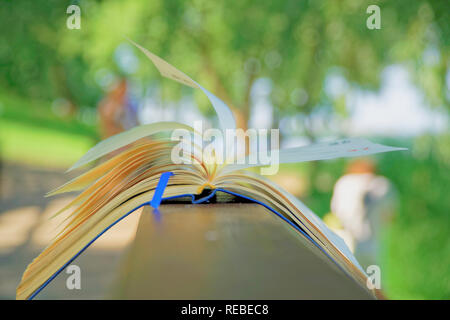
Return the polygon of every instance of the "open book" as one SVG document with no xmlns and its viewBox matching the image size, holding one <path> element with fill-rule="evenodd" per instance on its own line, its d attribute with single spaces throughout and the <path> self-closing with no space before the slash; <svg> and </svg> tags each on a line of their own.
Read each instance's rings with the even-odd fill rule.
<svg viewBox="0 0 450 320">
<path fill-rule="evenodd" d="M 198 132 L 191 126 L 176 122 L 158 122 L 137 127 L 104 140 L 88 151 L 70 170 L 78 168 L 106 156 L 110 158 L 53 191 L 49 195 L 75 191 L 80 192 L 74 200 L 54 214 L 67 214 L 66 223 L 55 239 L 27 268 L 17 289 L 17 299 L 29 299 L 34 297 L 55 277 L 96 239 L 123 218 L 149 202 L 154 196 L 162 175 L 172 173 L 163 192 L 162 200 L 191 196 L 194 203 L 203 202 L 216 193 L 226 193 L 253 201 L 269 209 L 268 214 L 277 214 L 303 237 L 318 247 L 323 254 L 362 286 L 366 287 L 367 276 L 342 239 L 335 234 L 308 208 L 299 200 L 265 177 L 247 169 L 264 165 L 257 161 L 247 161 L 252 155 L 243 155 L 238 162 L 228 158 L 222 163 L 203 158 L 198 139 L 176 141 L 164 135 L 179 129 L 198 137 Z M 329 143 L 321 143 L 309 146 L 276 150 L 279 163 L 287 163 L 358 156 L 403 149 L 375 144 L 363 139 L 347 139 Z M 222 130 L 235 129 L 236 125 L 231 111 L 226 104 L 189 77 L 166 62 L 137 44 L 133 43 L 150 59 L 163 76 L 204 92 L 216 110 Z M 173 161 L 174 149 L 179 156 L 183 161 Z"/>
</svg>

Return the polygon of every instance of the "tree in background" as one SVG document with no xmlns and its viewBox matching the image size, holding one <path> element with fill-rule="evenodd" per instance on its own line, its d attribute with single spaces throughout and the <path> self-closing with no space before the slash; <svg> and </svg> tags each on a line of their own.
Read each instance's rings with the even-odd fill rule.
<svg viewBox="0 0 450 320">
<path fill-rule="evenodd" d="M 371 89 L 378 88 L 380 71 L 389 64 L 405 63 L 414 76 L 417 84 L 426 94 L 430 105 L 448 107 L 450 103 L 445 79 L 449 69 L 449 20 L 450 4 L 444 0 L 422 1 L 376 1 L 381 10 L 382 25 L 380 30 L 369 30 L 366 26 L 367 8 L 373 1 L 256 1 L 244 0 L 235 2 L 198 0 L 189 2 L 179 0 L 127 1 L 113 0 L 109 1 L 80 1 L 83 22 L 81 30 L 70 30 L 65 27 L 67 3 L 59 1 L 4 2 L 0 11 L 2 30 L 8 30 L 1 38 L 0 62 L 2 86 L 23 95 L 45 99 L 64 97 L 74 105 L 86 105 L 95 106 L 101 97 L 101 89 L 94 79 L 100 70 L 107 70 L 114 74 L 122 73 L 113 60 L 115 49 L 128 36 L 169 61 L 202 83 L 224 100 L 234 109 L 241 126 L 245 128 L 249 118 L 251 102 L 250 93 L 255 80 L 262 77 L 269 78 L 272 84 L 271 100 L 277 111 L 275 115 L 305 115 L 305 134 L 314 137 L 314 131 L 308 124 L 308 118 L 314 110 L 321 109 L 330 114 L 337 113 L 346 116 L 346 93 L 331 97 L 323 90 L 326 76 L 336 73 L 345 78 L 351 85 Z M 164 82 L 164 96 L 173 99 L 180 97 L 181 87 Z M 135 75 L 149 83 L 159 75 L 142 66 Z M 428 51 L 439 56 L 435 63 L 427 64 L 423 58 Z M 208 111 L 206 99 L 195 92 L 200 108 Z M 142 62 L 145 57 L 137 55 Z"/>
</svg>

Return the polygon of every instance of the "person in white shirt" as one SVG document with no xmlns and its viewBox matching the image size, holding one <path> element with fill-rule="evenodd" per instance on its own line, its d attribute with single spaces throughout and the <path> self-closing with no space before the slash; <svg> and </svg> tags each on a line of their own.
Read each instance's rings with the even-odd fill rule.
<svg viewBox="0 0 450 320">
<path fill-rule="evenodd" d="M 395 193 L 391 184 L 387 178 L 375 174 L 375 165 L 368 160 L 355 160 L 350 164 L 345 175 L 340 178 L 336 183 L 334 187 L 331 203 L 331 211 L 338 219 L 343 229 L 335 230 L 346 242 L 350 249 L 354 252 L 355 256 L 363 267 L 366 268 L 370 265 L 376 265 L 380 264 L 380 238 L 382 231 L 392 220 L 395 206 Z"/>
</svg>

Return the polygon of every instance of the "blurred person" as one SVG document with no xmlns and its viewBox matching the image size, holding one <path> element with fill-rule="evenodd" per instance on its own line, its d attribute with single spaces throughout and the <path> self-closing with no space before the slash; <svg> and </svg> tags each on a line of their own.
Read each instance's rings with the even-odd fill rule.
<svg viewBox="0 0 450 320">
<path fill-rule="evenodd" d="M 332 214 L 326 217 L 326 221 L 334 231 L 343 238 L 346 243 L 353 252 L 364 269 L 371 265 L 380 265 L 380 240 L 382 232 L 392 222 L 396 200 L 396 196 L 393 187 L 387 178 L 375 174 L 375 164 L 367 159 L 351 162 L 346 171 L 346 174 L 339 178 L 334 187 L 331 203 L 331 208 Z M 333 216 L 338 219 L 333 220 Z"/>
<path fill-rule="evenodd" d="M 137 108 L 136 103 L 132 100 L 130 95 L 128 92 L 128 84 L 125 78 L 122 78 L 106 95 L 100 102 L 98 106 L 99 117 L 101 126 L 102 139 L 106 138 L 131 128 L 138 124 Z"/>
</svg>

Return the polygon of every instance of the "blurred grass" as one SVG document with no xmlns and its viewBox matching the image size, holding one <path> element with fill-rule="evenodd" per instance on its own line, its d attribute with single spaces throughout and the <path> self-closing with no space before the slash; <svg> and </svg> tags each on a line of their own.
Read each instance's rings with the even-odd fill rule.
<svg viewBox="0 0 450 320">
<path fill-rule="evenodd" d="M 97 134 L 94 127 L 86 125 L 72 118 L 66 119 L 57 116 L 52 112 L 50 103 L 28 101 L 14 96 L 0 94 L 0 157 L 5 161 L 54 168 L 66 168 L 80 158 L 97 140 Z"/>
<path fill-rule="evenodd" d="M 61 168 L 68 167 L 77 161 L 93 144 L 93 140 L 89 137 L 68 133 L 61 132 L 57 130 L 43 127 L 30 125 L 15 121 L 0 119 L 0 147 L 1 157 L 7 161 L 31 165 L 55 168 Z"/>
<path fill-rule="evenodd" d="M 450 137 L 448 133 L 441 136 L 433 136 L 425 135 L 415 140 L 411 147 L 411 152 L 398 157 L 393 154 L 385 154 L 379 164 L 380 173 L 390 178 L 398 190 L 400 201 L 400 208 L 395 221 L 385 240 L 386 250 L 385 254 L 387 289 L 392 297 L 402 299 L 448 299 L 450 295 L 450 201 L 448 197 L 448 189 L 450 185 Z"/>
</svg>

